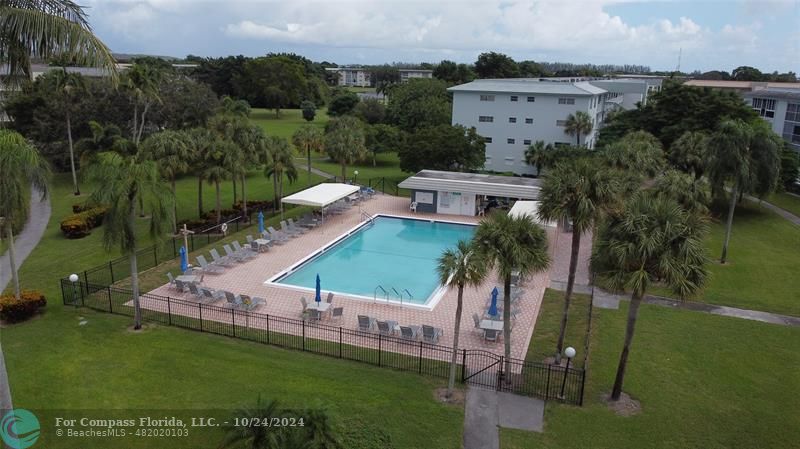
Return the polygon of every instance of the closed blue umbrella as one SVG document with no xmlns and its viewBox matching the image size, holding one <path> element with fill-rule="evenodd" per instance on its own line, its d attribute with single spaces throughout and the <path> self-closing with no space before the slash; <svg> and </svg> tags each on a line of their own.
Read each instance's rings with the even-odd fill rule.
<svg viewBox="0 0 800 449">
<path fill-rule="evenodd" d="M 263 234 L 265 229 L 264 226 L 264 216 L 262 211 L 259 211 L 258 216 L 258 233 Z"/>
<path fill-rule="evenodd" d="M 491 303 L 488 312 L 489 315 L 494 317 L 498 315 L 497 302 L 499 292 L 496 286 L 492 291 L 491 294 Z"/>
<path fill-rule="evenodd" d="M 321 287 L 319 274 L 317 274 L 316 277 L 316 292 L 315 301 L 318 303 L 322 302 L 321 301 Z"/>
<path fill-rule="evenodd" d="M 188 260 L 187 251 L 185 247 L 181 246 L 179 250 L 180 260 L 180 264 L 181 272 L 184 273 L 188 270 Z"/>
</svg>

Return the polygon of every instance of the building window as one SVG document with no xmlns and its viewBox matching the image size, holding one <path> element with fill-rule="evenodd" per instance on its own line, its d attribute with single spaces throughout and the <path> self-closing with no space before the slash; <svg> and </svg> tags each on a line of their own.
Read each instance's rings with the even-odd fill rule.
<svg viewBox="0 0 800 449">
<path fill-rule="evenodd" d="M 518 100 L 518 96 L 510 96 L 510 101 L 513 102 L 517 102 Z"/>
<path fill-rule="evenodd" d="M 492 137 L 484 137 L 484 142 L 487 143 L 492 143 Z"/>
<path fill-rule="evenodd" d="M 527 102 L 535 102 L 535 97 L 533 96 L 528 96 L 527 98 Z"/>
<path fill-rule="evenodd" d="M 525 121 L 526 124 L 533 124 L 533 118 L 526 118 Z"/>
<path fill-rule="evenodd" d="M 800 124 L 788 122 L 784 123 L 783 136 L 784 139 L 795 145 L 800 145 Z"/>
<path fill-rule="evenodd" d="M 761 117 L 766 118 L 773 118 L 775 108 L 776 100 L 772 99 L 760 98 L 752 98 L 752 107 Z"/>
<path fill-rule="evenodd" d="M 480 101 L 491 101 L 491 102 L 495 101 L 495 96 L 493 95 L 480 95 Z"/>
<path fill-rule="evenodd" d="M 524 141 L 523 139 L 523 144 L 526 145 L 531 145 L 532 142 L 531 139 L 525 139 Z"/>
<path fill-rule="evenodd" d="M 575 100 L 574 98 L 566 97 L 562 97 L 558 99 L 558 104 L 567 105 L 573 105 L 575 104 Z"/>
<path fill-rule="evenodd" d="M 507 144 L 515 144 L 515 139 L 513 138 L 507 138 Z"/>
<path fill-rule="evenodd" d="M 555 142 L 554 145 L 556 147 L 561 147 L 570 146 L 570 143 L 564 142 Z"/>
<path fill-rule="evenodd" d="M 491 156 L 486 156 L 485 159 L 485 165 L 490 165 L 492 164 L 492 160 Z"/>
<path fill-rule="evenodd" d="M 556 122 L 556 126 L 562 126 L 560 127 L 566 126 L 566 120 L 557 120 Z"/>
<path fill-rule="evenodd" d="M 493 116 L 479 116 L 479 122 L 485 122 L 492 123 L 493 121 Z"/>
<path fill-rule="evenodd" d="M 510 122 L 508 123 L 516 123 L 517 121 L 516 117 L 509 117 L 508 121 Z"/>
<path fill-rule="evenodd" d="M 800 123 L 800 103 L 789 103 L 787 106 L 787 112 L 786 110 L 785 120 L 788 121 L 796 122 Z"/>
<path fill-rule="evenodd" d="M 509 166 L 513 166 L 514 164 L 514 158 L 510 157 L 505 157 L 504 160 L 505 165 Z"/>
</svg>

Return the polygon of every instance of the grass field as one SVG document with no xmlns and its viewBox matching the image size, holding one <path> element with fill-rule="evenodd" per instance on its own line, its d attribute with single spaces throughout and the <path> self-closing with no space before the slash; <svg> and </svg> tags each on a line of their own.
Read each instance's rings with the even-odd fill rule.
<svg viewBox="0 0 800 449">
<path fill-rule="evenodd" d="M 630 417 L 620 417 L 608 409 L 601 398 L 611 390 L 625 329 L 627 302 L 622 302 L 620 310 L 595 309 L 584 407 L 550 404 L 546 406 L 544 434 L 501 429 L 501 447 L 505 449 L 540 448 L 679 449 L 712 449 L 793 448 L 800 442 L 800 404 L 794 393 L 800 386 L 796 368 L 800 363 L 800 329 L 648 305 L 641 306 L 625 382 L 625 391 L 641 402 L 641 413 Z"/>
<path fill-rule="evenodd" d="M 800 216 L 800 197 L 783 192 L 784 193 L 774 193 L 767 198 L 767 201 L 792 213 L 797 216 Z"/>
<path fill-rule="evenodd" d="M 291 143 L 291 137 L 297 128 L 309 123 L 302 116 L 302 111 L 299 109 L 282 109 L 278 118 L 273 110 L 259 109 L 252 109 L 250 117 L 251 121 L 261 126 L 268 135 L 287 138 Z M 317 109 L 315 119 L 310 123 L 323 129 L 329 118 L 327 115 L 326 109 Z"/>
<path fill-rule="evenodd" d="M 545 358 L 554 356 L 560 329 L 560 321 L 563 313 L 564 293 L 556 290 L 546 289 L 534 330 L 525 359 L 532 362 L 543 362 Z M 572 366 L 582 367 L 585 355 L 584 346 L 589 315 L 589 307 L 591 300 L 588 295 L 573 294 L 571 301 L 565 337 L 565 347 L 572 346 L 576 351 Z"/>
</svg>

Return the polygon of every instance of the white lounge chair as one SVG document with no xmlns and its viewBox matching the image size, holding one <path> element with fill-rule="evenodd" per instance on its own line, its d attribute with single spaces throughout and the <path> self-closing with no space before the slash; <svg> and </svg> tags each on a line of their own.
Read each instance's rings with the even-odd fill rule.
<svg viewBox="0 0 800 449">
<path fill-rule="evenodd" d="M 439 339 L 443 334 L 442 329 L 426 325 L 422 325 L 423 337 L 423 341 L 434 344 L 438 343 Z"/>
<path fill-rule="evenodd" d="M 203 255 L 199 255 L 196 259 L 201 268 L 204 274 L 205 273 L 217 274 L 224 271 L 224 267 L 217 265 L 213 265 L 207 262 L 207 261 Z"/>
<path fill-rule="evenodd" d="M 233 259 L 228 257 L 224 257 L 220 256 L 216 248 L 212 248 L 209 252 L 213 260 L 214 264 L 223 266 L 228 267 L 235 265 L 236 261 Z"/>
</svg>

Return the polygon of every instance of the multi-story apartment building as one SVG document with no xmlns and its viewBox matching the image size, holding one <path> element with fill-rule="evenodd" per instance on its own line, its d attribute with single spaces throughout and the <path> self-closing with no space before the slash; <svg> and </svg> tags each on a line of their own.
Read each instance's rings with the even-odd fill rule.
<svg viewBox="0 0 800 449">
<path fill-rule="evenodd" d="M 765 120 L 770 123 L 774 132 L 783 137 L 795 151 L 800 152 L 800 88 L 791 89 L 787 88 L 766 88 L 751 91 L 743 94 L 746 102 Z"/>
<path fill-rule="evenodd" d="M 433 74 L 433 70 L 421 69 L 399 69 L 400 77 L 401 82 L 406 82 L 410 79 L 419 78 L 432 78 Z"/>
<path fill-rule="evenodd" d="M 341 86 L 362 87 L 368 87 L 372 86 L 372 77 L 369 69 L 362 67 L 338 67 L 334 68 L 326 68 L 326 71 L 338 74 L 337 85 Z M 401 82 L 406 82 L 410 79 L 417 78 L 432 78 L 432 70 L 420 69 L 398 69 Z"/>
<path fill-rule="evenodd" d="M 580 136 L 581 144 L 593 149 L 607 110 L 634 107 L 636 101 L 646 101 L 647 95 L 659 84 L 640 80 L 564 81 L 544 81 L 536 79 L 488 79 L 478 80 L 449 88 L 453 95 L 452 123 L 474 128 L 486 139 L 486 156 L 485 169 L 498 172 L 513 172 L 517 174 L 535 174 L 535 168 L 525 163 L 525 151 L 532 143 L 539 140 L 556 145 L 577 144 L 577 138 L 565 133 L 566 117 L 579 111 L 587 112 L 592 122 L 592 131 L 586 135 Z"/>
</svg>

